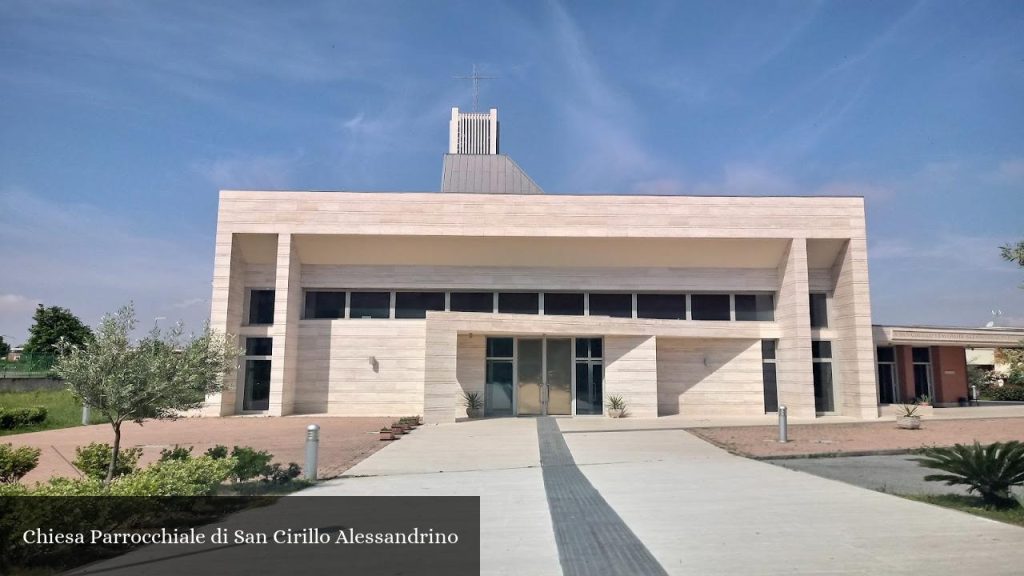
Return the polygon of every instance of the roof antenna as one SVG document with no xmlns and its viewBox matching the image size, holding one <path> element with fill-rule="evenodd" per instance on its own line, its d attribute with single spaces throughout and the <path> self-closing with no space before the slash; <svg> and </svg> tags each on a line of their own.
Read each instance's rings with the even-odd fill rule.
<svg viewBox="0 0 1024 576">
<path fill-rule="evenodd" d="M 469 76 L 455 76 L 454 78 L 462 80 L 471 80 L 473 84 L 473 112 L 478 112 L 479 90 L 479 84 L 481 80 L 485 80 L 496 79 L 496 76 L 483 76 L 478 73 L 476 64 L 473 64 L 472 69 L 472 74 Z"/>
<path fill-rule="evenodd" d="M 999 317 L 1003 314 L 1002 310 L 991 310 L 991 312 L 993 319 L 986 323 L 985 327 L 990 328 L 995 327 L 998 321 Z"/>
</svg>

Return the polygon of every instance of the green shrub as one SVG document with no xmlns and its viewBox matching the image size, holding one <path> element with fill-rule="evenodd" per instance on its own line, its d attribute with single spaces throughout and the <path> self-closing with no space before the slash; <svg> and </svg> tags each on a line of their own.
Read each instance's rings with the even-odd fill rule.
<svg viewBox="0 0 1024 576">
<path fill-rule="evenodd" d="M 275 463 L 264 476 L 263 481 L 272 484 L 287 484 L 302 474 L 302 468 L 295 462 L 290 462 L 287 468 L 282 467 L 281 463 Z"/>
<path fill-rule="evenodd" d="M 171 460 L 175 460 L 177 461 L 190 459 L 193 448 L 193 446 L 185 447 L 175 444 L 173 448 L 169 449 L 161 449 L 159 461 L 164 462 Z"/>
<path fill-rule="evenodd" d="M 110 484 L 109 494 L 119 496 L 191 496 L 214 495 L 218 486 L 232 474 L 236 463 L 233 458 L 217 459 L 205 456 L 180 460 L 170 460 L 159 462 L 143 470 L 118 478 Z"/>
<path fill-rule="evenodd" d="M 76 447 L 76 457 L 72 464 L 90 478 L 101 480 L 105 479 L 111 462 L 112 454 L 112 447 L 105 443 L 92 443 L 84 447 Z M 117 466 L 114 471 L 114 477 L 132 473 L 137 470 L 137 462 L 142 453 L 142 448 L 137 448 L 120 449 Z"/>
<path fill-rule="evenodd" d="M 205 451 L 205 455 L 209 456 L 215 459 L 220 459 L 227 458 L 229 453 L 228 448 L 223 445 L 217 445 Z"/>
<path fill-rule="evenodd" d="M 997 386 L 989 386 L 985 392 L 985 395 L 988 399 L 996 401 L 1024 401 L 1024 386 L 1012 385 L 1007 384 L 1001 387 Z"/>
<path fill-rule="evenodd" d="M 34 406 L 25 408 L 0 408 L 0 429 L 12 429 L 41 424 L 46 420 L 47 412 L 47 408 L 40 406 Z"/>
<path fill-rule="evenodd" d="M 40 449 L 26 446 L 15 448 L 10 444 L 2 444 L 0 448 L 0 483 L 14 483 L 18 481 L 38 465 L 38 460 L 41 453 Z"/>
<path fill-rule="evenodd" d="M 1002 443 L 998 442 L 985 446 L 976 442 L 971 446 L 957 444 L 951 448 L 927 448 L 922 451 L 923 457 L 914 459 L 922 466 L 947 472 L 947 474 L 932 474 L 924 477 L 928 481 L 940 481 L 950 485 L 960 484 L 968 486 L 968 493 L 978 493 L 986 504 L 999 508 L 1016 507 L 1017 503 L 1010 491 L 1011 486 L 1024 485 L 1024 443 L 1016 441 Z"/>
<path fill-rule="evenodd" d="M 271 462 L 273 455 L 265 451 L 258 451 L 250 447 L 244 447 L 234 446 L 230 456 L 236 461 L 232 472 L 232 476 L 236 482 L 240 482 L 267 475 L 271 472 L 270 462 Z"/>
</svg>

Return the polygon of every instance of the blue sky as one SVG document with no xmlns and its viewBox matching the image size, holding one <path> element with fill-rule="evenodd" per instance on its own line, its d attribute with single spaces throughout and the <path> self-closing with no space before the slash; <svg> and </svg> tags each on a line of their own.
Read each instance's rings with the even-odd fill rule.
<svg viewBox="0 0 1024 576">
<path fill-rule="evenodd" d="M 208 314 L 217 195 L 219 188 L 437 190 L 450 106 L 471 106 L 468 83 L 453 79 L 476 65 L 497 79 L 483 85 L 481 105 L 501 110 L 503 148 L 548 192 L 723 194 L 855 194 L 867 197 L 873 314 L 876 322 L 981 325 L 1000 307 L 1004 323 L 1024 325 L 1024 273 L 998 258 L 997 246 L 1024 237 L 1024 3 L 1016 2 L 527 2 L 303 2 L 140 2 L 64 2 L 0 1 L 0 332 L 16 343 L 23 341 L 36 302 L 68 306 L 90 324 L 128 300 L 134 300 L 144 323 L 161 316 L 197 327 Z"/>
</svg>

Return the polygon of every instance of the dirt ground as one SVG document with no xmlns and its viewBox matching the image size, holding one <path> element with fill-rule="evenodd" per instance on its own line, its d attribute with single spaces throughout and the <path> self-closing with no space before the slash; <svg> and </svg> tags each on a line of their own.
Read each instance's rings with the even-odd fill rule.
<svg viewBox="0 0 1024 576">
<path fill-rule="evenodd" d="M 972 443 L 976 440 L 982 443 L 1015 440 L 1024 441 L 1024 417 L 968 420 L 923 420 L 921 430 L 898 430 L 894 421 L 864 423 L 789 425 L 789 443 L 778 443 L 778 427 L 772 426 L 693 428 L 689 432 L 736 453 L 757 458 L 831 453 L 851 454 L 914 449 L 926 446 L 950 446 L 957 443 Z"/>
<path fill-rule="evenodd" d="M 318 475 L 321 479 L 337 476 L 388 443 L 379 440 L 378 432 L 381 427 L 392 422 L 393 418 L 306 417 L 282 417 L 187 418 L 175 421 L 147 421 L 143 426 L 128 422 L 122 426 L 122 447 L 142 446 L 144 452 L 139 464 L 145 465 L 157 459 L 161 450 L 175 444 L 194 447 L 193 454 L 201 454 L 211 447 L 221 443 L 230 449 L 233 445 L 247 446 L 272 452 L 275 462 L 304 464 L 306 427 L 313 422 L 321 426 Z M 94 442 L 113 443 L 113 433 L 109 423 L 7 436 L 0 439 L 0 443 L 34 446 L 42 450 L 38 467 L 26 476 L 21 482 L 29 484 L 56 476 L 79 477 L 79 473 L 70 463 L 75 457 L 75 448 Z"/>
</svg>

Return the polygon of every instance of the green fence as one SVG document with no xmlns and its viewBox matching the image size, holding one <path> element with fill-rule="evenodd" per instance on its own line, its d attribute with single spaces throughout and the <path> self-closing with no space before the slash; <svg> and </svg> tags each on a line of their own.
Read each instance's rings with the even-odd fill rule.
<svg viewBox="0 0 1024 576">
<path fill-rule="evenodd" d="M 52 375 L 52 369 L 55 362 L 55 357 L 50 355 L 31 355 L 23 354 L 17 362 L 9 362 L 5 360 L 0 360 L 0 378 L 5 377 L 44 377 Z"/>
</svg>

